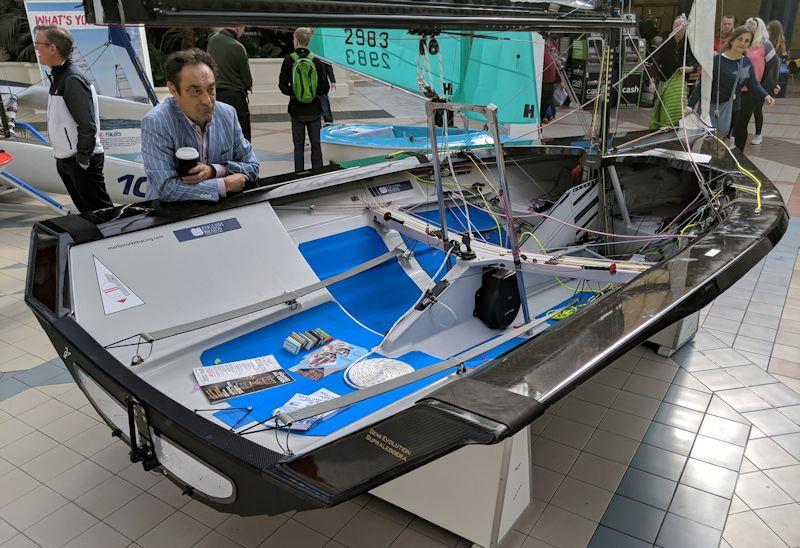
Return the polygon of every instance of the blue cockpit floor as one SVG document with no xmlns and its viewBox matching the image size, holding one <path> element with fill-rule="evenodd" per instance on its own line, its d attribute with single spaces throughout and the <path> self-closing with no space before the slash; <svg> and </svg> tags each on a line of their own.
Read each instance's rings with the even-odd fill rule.
<svg viewBox="0 0 800 548">
<path fill-rule="evenodd" d="M 421 290 L 404 271 L 396 257 L 385 263 L 331 286 L 327 289 L 343 307 L 366 326 L 380 333 L 386 333 L 400 316 L 414 304 L 421 294 Z M 299 246 L 299 250 L 321 281 L 388 252 L 388 247 L 373 227 L 362 227 L 304 243 Z"/>
<path fill-rule="evenodd" d="M 282 348 L 283 339 L 293 331 L 303 331 L 318 327 L 323 329 L 334 337 L 369 350 L 382 341 L 380 337 L 358 325 L 334 302 L 328 302 L 308 310 L 304 310 L 280 321 L 227 342 L 206 351 L 201 356 L 202 365 L 213 365 L 218 359 L 227 362 L 271 354 L 294 380 L 294 382 L 228 400 L 232 408 L 252 407 L 252 411 L 243 420 L 244 410 L 222 410 L 214 415 L 230 426 L 242 426 L 253 421 L 262 421 L 271 417 L 275 410 L 291 398 L 295 393 L 310 394 L 324 387 L 341 396 L 354 390 L 344 382 L 342 372 L 333 373 L 317 382 L 288 370 L 301 361 L 307 352 L 294 356 Z M 363 417 L 420 388 L 449 372 L 445 372 L 356 404 L 318 424 L 306 433 L 313 435 L 326 435 Z M 438 358 L 419 352 L 411 352 L 399 358 L 416 369 L 438 362 Z"/>
<path fill-rule="evenodd" d="M 221 409 L 214 415 L 230 426 L 240 427 L 272 417 L 275 409 L 287 402 L 295 393 L 310 394 L 324 387 L 341 396 L 355 390 L 344 382 L 341 370 L 315 382 L 288 369 L 301 362 L 307 351 L 294 356 L 282 348 L 283 340 L 292 332 L 320 328 L 336 338 L 369 350 L 381 343 L 382 337 L 369 329 L 383 333 L 419 298 L 420 290 L 404 271 L 395 259 L 327 288 L 336 300 L 297 312 L 291 316 L 206 350 L 201 355 L 201 363 L 206 366 L 272 354 L 294 382 L 228 400 L 231 409 Z M 325 279 L 388 251 L 379 234 L 372 227 L 364 227 L 301 244 L 300 250 L 319 278 Z M 295 433 L 321 436 L 330 434 L 428 385 L 452 372 L 448 370 L 356 404 L 313 426 L 309 431 Z M 499 345 L 480 356 L 466 362 L 467 367 L 476 367 L 507 352 L 522 343 L 526 339 L 516 338 Z M 416 350 L 397 358 L 418 370 L 449 356 L 434 356 Z M 476 345 L 485 341 L 473 341 Z"/>
</svg>

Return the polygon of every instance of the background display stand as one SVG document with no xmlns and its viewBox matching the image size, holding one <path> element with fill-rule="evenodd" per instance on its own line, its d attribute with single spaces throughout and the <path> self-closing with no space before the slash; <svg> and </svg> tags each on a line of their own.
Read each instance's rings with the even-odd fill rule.
<svg viewBox="0 0 800 548">
<path fill-rule="evenodd" d="M 692 339 L 698 330 L 699 322 L 699 311 L 698 311 L 673 324 L 650 338 L 649 341 L 658 345 L 657 353 L 662 356 L 666 357 L 670 357 L 687 342 Z"/>
<path fill-rule="evenodd" d="M 371 491 L 376 496 L 471 541 L 482 548 L 496 548 L 532 500 L 532 465 L 530 431 L 529 427 L 500 443 L 487 446 L 468 446 L 402 476 Z"/>
</svg>

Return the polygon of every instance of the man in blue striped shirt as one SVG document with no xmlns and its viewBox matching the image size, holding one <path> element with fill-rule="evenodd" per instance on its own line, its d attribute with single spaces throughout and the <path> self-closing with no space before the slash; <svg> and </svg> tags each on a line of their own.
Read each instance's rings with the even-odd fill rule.
<svg viewBox="0 0 800 548">
<path fill-rule="evenodd" d="M 250 143 L 244 137 L 233 106 L 215 100 L 215 63 L 209 54 L 196 48 L 170 54 L 165 64 L 166 79 L 171 96 L 152 110 L 142 121 L 142 149 L 144 168 L 148 176 L 147 199 L 158 199 L 164 201 L 179 201 L 192 200 L 215 201 L 242 190 L 248 182 L 255 182 L 258 176 L 259 165 Z M 184 177 L 179 177 L 175 152 L 184 147 L 195 148 L 199 153 L 199 163 Z"/>
</svg>

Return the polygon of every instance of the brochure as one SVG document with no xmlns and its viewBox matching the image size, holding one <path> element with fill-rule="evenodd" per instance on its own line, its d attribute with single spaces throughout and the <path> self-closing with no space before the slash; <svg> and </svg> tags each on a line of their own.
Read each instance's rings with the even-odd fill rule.
<svg viewBox="0 0 800 548">
<path fill-rule="evenodd" d="M 206 367 L 193 368 L 194 375 L 199 385 L 211 403 L 217 403 L 230 398 L 285 384 L 294 381 L 281 367 L 272 354 L 261 357 Z"/>
<path fill-rule="evenodd" d="M 306 395 L 297 393 L 283 405 L 274 411 L 274 415 L 281 413 L 287 413 L 339 397 L 339 395 L 329 390 L 323 388 L 307 396 Z M 335 414 L 341 410 L 337 409 L 320 415 L 292 423 L 291 430 L 295 430 L 306 431 L 316 424 Z"/>
<path fill-rule="evenodd" d="M 289 369 L 313 380 L 319 380 L 331 374 L 342 370 L 368 353 L 366 349 L 351 344 L 341 340 L 336 339 L 305 356 L 299 364 Z"/>
</svg>

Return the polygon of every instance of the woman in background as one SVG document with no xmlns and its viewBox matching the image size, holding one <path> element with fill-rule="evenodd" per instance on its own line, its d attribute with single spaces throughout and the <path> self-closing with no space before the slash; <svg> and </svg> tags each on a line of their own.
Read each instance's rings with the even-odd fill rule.
<svg viewBox="0 0 800 548">
<path fill-rule="evenodd" d="M 782 23 L 777 20 L 773 20 L 766 24 L 770 38 L 770 42 L 774 45 L 779 60 L 778 77 L 778 83 L 775 92 L 776 98 L 783 90 L 781 88 L 786 86 L 786 81 L 788 78 L 788 51 Z M 781 84 L 783 81 L 783 87 Z"/>
<path fill-rule="evenodd" d="M 714 56 L 713 71 L 714 84 L 712 89 L 710 118 L 719 135 L 724 137 L 728 132 L 731 126 L 733 106 L 738 91 L 744 84 L 753 92 L 765 100 L 768 105 L 772 105 L 775 101 L 762 87 L 755 77 L 752 64 L 745 54 L 750 47 L 754 34 L 753 30 L 746 26 L 740 26 L 735 29 L 724 51 Z M 699 102 L 701 91 L 701 86 L 697 84 L 689 100 L 687 109 L 693 108 Z"/>
<path fill-rule="evenodd" d="M 751 61 L 756 79 L 769 94 L 776 93 L 779 60 L 774 47 L 770 41 L 766 25 L 762 19 L 756 17 L 748 19 L 745 25 L 754 31 L 753 42 L 747 52 L 747 58 Z M 751 144 L 759 144 L 764 140 L 761 134 L 763 127 L 763 110 L 764 99 L 760 93 L 754 93 L 746 87 L 742 87 L 741 106 L 735 117 L 733 132 L 736 147 L 743 152 L 747 143 L 749 119 L 754 115 L 756 123 L 756 134 Z"/>
<path fill-rule="evenodd" d="M 769 35 L 769 39 L 776 51 L 779 58 L 784 59 L 787 57 L 788 53 L 786 46 L 786 42 L 783 27 L 781 22 L 777 20 L 772 20 L 767 25 L 767 30 Z"/>
</svg>

